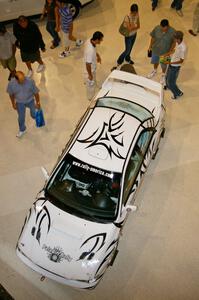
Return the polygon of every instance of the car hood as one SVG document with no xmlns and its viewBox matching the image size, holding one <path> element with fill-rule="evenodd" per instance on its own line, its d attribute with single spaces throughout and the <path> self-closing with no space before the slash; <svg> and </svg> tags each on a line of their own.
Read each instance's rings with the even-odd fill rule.
<svg viewBox="0 0 199 300">
<path fill-rule="evenodd" d="M 103 263 L 111 253 L 116 245 L 118 238 L 118 228 L 113 223 L 107 224 L 98 223 L 79 218 L 63 211 L 44 199 L 38 199 L 30 210 L 25 222 L 23 230 L 18 242 L 18 247 L 24 255 L 28 258 L 35 264 L 51 272 L 68 279 L 81 280 L 89 280 L 98 274 L 103 266 Z"/>
</svg>

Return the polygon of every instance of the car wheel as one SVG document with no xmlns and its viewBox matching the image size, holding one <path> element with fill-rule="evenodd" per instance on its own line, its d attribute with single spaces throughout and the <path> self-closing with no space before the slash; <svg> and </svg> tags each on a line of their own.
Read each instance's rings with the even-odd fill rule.
<svg viewBox="0 0 199 300">
<path fill-rule="evenodd" d="M 67 2 L 69 7 L 72 13 L 73 19 L 76 18 L 79 13 L 80 9 L 80 6 L 79 5 L 76 1 L 70 0 L 68 1 Z"/>
</svg>

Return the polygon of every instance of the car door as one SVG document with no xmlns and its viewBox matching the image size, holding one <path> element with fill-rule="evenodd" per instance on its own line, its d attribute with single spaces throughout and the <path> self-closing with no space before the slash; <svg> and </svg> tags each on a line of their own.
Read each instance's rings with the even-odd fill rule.
<svg viewBox="0 0 199 300">
<path fill-rule="evenodd" d="M 140 185 L 143 175 L 144 175 L 151 160 L 152 150 L 151 152 L 150 145 L 155 131 L 152 127 L 152 129 L 147 129 L 143 130 L 139 136 L 137 141 L 134 147 L 126 168 L 124 179 L 123 189 L 122 202 L 122 212 L 124 219 L 126 215 L 128 210 L 128 206 L 135 200 L 135 195 L 137 190 Z"/>
</svg>

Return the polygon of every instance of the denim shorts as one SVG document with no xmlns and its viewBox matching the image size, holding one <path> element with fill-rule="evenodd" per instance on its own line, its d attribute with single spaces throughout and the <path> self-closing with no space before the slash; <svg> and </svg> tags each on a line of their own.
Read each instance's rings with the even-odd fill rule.
<svg viewBox="0 0 199 300">
<path fill-rule="evenodd" d="M 158 64 L 160 59 L 160 56 L 159 56 L 155 54 L 154 55 L 152 51 L 151 63 L 154 64 Z"/>
</svg>

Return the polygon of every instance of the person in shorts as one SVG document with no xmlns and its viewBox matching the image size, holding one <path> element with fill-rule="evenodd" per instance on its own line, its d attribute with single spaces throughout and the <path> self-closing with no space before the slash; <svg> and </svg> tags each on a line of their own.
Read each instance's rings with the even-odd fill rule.
<svg viewBox="0 0 199 300">
<path fill-rule="evenodd" d="M 57 23 L 56 26 L 56 30 L 59 32 L 61 28 L 62 33 L 62 37 L 63 41 L 62 40 L 64 47 L 64 51 L 60 53 L 59 57 L 62 58 L 64 58 L 70 55 L 70 41 L 74 41 L 75 42 L 77 47 L 80 47 L 83 43 L 83 41 L 79 39 L 78 39 L 74 36 L 73 35 L 73 18 L 72 13 L 68 6 L 67 1 L 68 0 L 58 0 L 57 3 L 59 7 L 58 14 L 58 18 L 56 18 Z"/>
<path fill-rule="evenodd" d="M 174 40 L 175 29 L 170 26 L 168 20 L 164 19 L 160 21 L 160 25 L 158 25 L 153 29 L 151 33 L 150 32 L 151 38 L 150 43 L 148 51 L 152 51 L 151 64 L 153 64 L 154 68 L 150 74 L 146 77 L 150 78 L 154 77 L 157 73 L 157 71 L 159 64 L 161 65 L 162 73 L 162 75 L 160 81 L 164 86 L 165 84 L 165 75 L 167 67 L 167 65 L 163 63 L 160 63 L 160 56 L 165 56 L 165 57 L 171 53 L 175 46 L 175 38 Z"/>
<path fill-rule="evenodd" d="M 27 65 L 28 71 L 27 76 L 30 77 L 33 75 L 32 63 L 37 62 L 39 63 L 37 70 L 38 73 L 44 71 L 45 67 L 45 66 L 41 58 L 40 51 L 45 52 L 45 44 L 43 40 L 42 35 L 37 24 L 32 21 L 28 20 L 25 16 L 21 15 L 23 16 L 19 16 L 18 20 L 13 24 L 13 32 L 17 40 L 16 45 L 19 47 L 21 54 L 22 61 Z"/>
<path fill-rule="evenodd" d="M 7 31 L 5 25 L 2 23 L 0 23 L 0 61 L 2 65 L 5 69 L 7 68 L 10 72 L 8 79 L 9 80 L 13 77 L 14 77 L 16 70 L 15 72 L 16 66 L 16 59 L 15 57 L 16 47 L 15 45 L 16 39 L 13 34 Z"/>
</svg>

